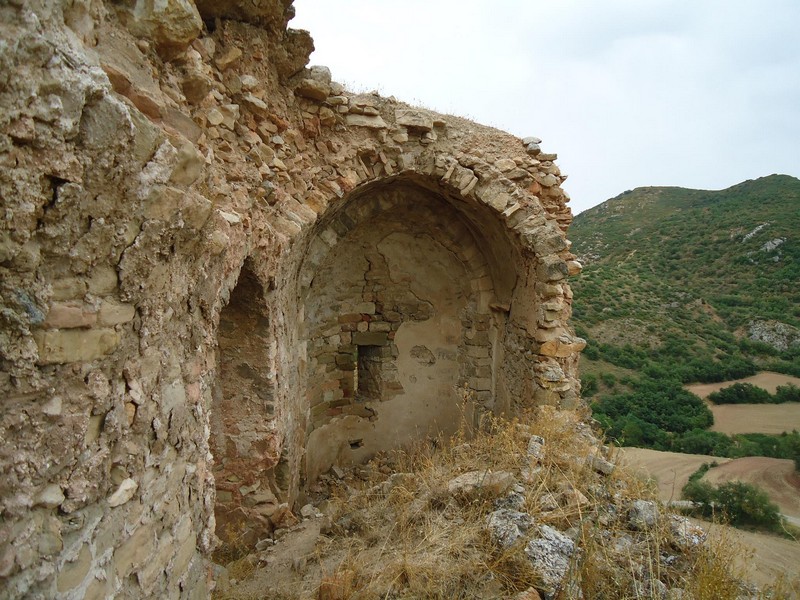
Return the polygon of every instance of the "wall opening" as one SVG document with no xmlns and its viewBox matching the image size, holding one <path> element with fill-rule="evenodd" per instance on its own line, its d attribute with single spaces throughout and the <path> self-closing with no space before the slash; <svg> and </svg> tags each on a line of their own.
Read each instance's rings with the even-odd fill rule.
<svg viewBox="0 0 800 600">
<path fill-rule="evenodd" d="M 271 531 L 272 525 L 269 518 L 284 500 L 285 479 L 280 444 L 274 426 L 275 402 L 275 380 L 270 353 L 272 337 L 264 290 L 250 262 L 246 260 L 228 303 L 221 312 L 218 333 L 217 375 L 210 416 L 211 426 L 209 445 L 214 458 L 213 471 L 216 483 L 216 533 L 223 543 L 219 553 L 231 552 L 231 548 L 251 547 Z"/>
<path fill-rule="evenodd" d="M 465 416 L 463 389 L 471 389 L 470 402 L 481 402 L 488 411 L 493 397 L 493 346 L 498 330 L 489 306 L 494 288 L 487 263 L 472 232 L 449 201 L 423 188 L 405 183 L 358 196 L 336 215 L 310 247 L 314 271 L 306 275 L 308 283 L 303 300 L 308 361 L 306 388 L 311 413 L 306 453 L 306 476 L 308 484 L 334 465 L 343 466 L 364 460 L 378 452 L 402 446 L 418 439 L 456 432 Z"/>
<path fill-rule="evenodd" d="M 390 398 L 392 394 L 400 393 L 404 390 L 397 377 L 398 371 L 395 362 L 398 352 L 395 344 L 380 345 L 357 345 L 357 362 L 355 374 L 356 387 L 355 400 L 359 402 L 376 402 Z"/>
</svg>

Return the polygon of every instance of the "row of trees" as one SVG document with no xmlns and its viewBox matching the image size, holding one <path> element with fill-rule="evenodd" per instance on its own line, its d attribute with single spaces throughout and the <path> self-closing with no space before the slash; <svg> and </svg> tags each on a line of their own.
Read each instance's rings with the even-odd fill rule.
<svg viewBox="0 0 800 600">
<path fill-rule="evenodd" d="M 747 456 L 764 456 L 778 458 L 792 459 L 800 471 L 800 433 L 796 431 L 775 435 L 753 433 L 730 435 L 707 430 L 713 423 L 713 415 L 707 406 L 700 398 L 684 389 L 681 383 L 675 380 L 658 380 L 645 377 L 638 380 L 626 380 L 633 390 L 603 396 L 591 405 L 595 417 L 608 436 L 622 445 L 649 448 L 659 450 L 735 458 Z M 788 392 L 792 394 L 798 389 L 787 386 Z"/>
<path fill-rule="evenodd" d="M 709 394 L 708 399 L 715 404 L 776 404 L 790 402 L 800 402 L 800 388 L 791 384 L 783 386 L 778 386 L 775 394 L 771 394 L 762 388 L 749 383 L 737 383 Z"/>
</svg>

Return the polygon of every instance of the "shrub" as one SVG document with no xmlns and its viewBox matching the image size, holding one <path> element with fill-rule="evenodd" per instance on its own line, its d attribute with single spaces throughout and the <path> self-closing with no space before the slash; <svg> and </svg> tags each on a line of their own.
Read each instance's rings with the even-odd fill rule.
<svg viewBox="0 0 800 600">
<path fill-rule="evenodd" d="M 783 386 L 778 386 L 773 400 L 775 403 L 794 402 L 800 402 L 800 387 L 790 384 Z"/>
<path fill-rule="evenodd" d="M 770 403 L 774 400 L 766 390 L 748 383 L 737 383 L 722 389 L 709 395 L 708 399 L 715 404 L 757 404 Z"/>
<path fill-rule="evenodd" d="M 675 451 L 692 454 L 702 454 L 714 456 L 729 456 L 733 443 L 732 439 L 728 436 L 722 433 L 699 429 L 695 429 L 688 432 L 676 439 L 673 448 Z"/>
<path fill-rule="evenodd" d="M 710 517 L 716 514 L 721 515 L 731 525 L 740 527 L 744 526 L 757 528 L 780 533 L 783 532 L 782 519 L 777 506 L 771 502 L 766 492 L 754 485 L 738 481 L 731 481 L 716 487 L 695 477 L 691 479 L 683 489 L 683 494 L 685 498 L 699 504 L 699 510 L 705 517 Z"/>
<path fill-rule="evenodd" d="M 612 373 L 606 372 L 600 373 L 600 378 L 605 386 L 609 388 L 614 388 L 616 384 L 617 380 L 616 376 Z"/>
</svg>

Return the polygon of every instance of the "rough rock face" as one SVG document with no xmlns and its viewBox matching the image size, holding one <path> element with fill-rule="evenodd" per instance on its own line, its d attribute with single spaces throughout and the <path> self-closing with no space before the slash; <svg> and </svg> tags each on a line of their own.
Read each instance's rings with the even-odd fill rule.
<svg viewBox="0 0 800 600">
<path fill-rule="evenodd" d="M 788 324 L 777 321 L 771 321 L 755 320 L 750 322 L 748 332 L 748 338 L 753 341 L 761 342 L 767 344 L 777 350 L 782 352 L 794 347 L 800 346 L 800 330 Z"/>
<path fill-rule="evenodd" d="M 243 2 L 41 0 L 0 4 L 0 361 L 0 439 L 0 582 L 8 596 L 38 598 L 205 597 L 211 578 L 206 559 L 216 539 L 252 528 L 254 540 L 288 518 L 299 495 L 318 473 L 423 435 L 454 430 L 461 415 L 474 426 L 486 412 L 508 410 L 525 401 L 571 408 L 577 404 L 576 353 L 585 345 L 568 326 L 572 296 L 565 277 L 579 269 L 564 233 L 571 219 L 554 154 L 501 132 L 371 95 L 350 95 L 321 68 L 304 69 L 313 46 L 308 34 L 285 29 L 293 10 L 286 0 Z"/>
</svg>

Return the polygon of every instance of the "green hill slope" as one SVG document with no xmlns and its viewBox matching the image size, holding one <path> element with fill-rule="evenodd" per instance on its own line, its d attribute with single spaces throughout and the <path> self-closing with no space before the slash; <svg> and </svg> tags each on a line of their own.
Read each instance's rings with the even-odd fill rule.
<svg viewBox="0 0 800 600">
<path fill-rule="evenodd" d="M 583 361 L 584 396 L 595 399 L 595 411 L 602 417 L 603 398 L 647 389 L 656 390 L 679 394 L 680 384 L 697 381 L 721 381 L 749 375 L 764 367 L 800 376 L 800 340 L 792 337 L 800 326 L 800 180 L 786 175 L 773 175 L 718 191 L 708 191 L 663 187 L 633 189 L 577 216 L 569 232 L 574 251 L 585 265 L 583 272 L 573 280 L 575 326 L 589 342 Z"/>
</svg>

